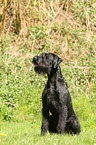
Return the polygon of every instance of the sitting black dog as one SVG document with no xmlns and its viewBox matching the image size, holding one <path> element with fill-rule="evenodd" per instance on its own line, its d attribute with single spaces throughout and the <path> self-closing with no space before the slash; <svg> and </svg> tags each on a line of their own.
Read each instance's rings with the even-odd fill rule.
<svg viewBox="0 0 96 145">
<path fill-rule="evenodd" d="M 49 132 L 62 134 L 66 132 L 73 134 L 81 133 L 79 132 L 81 131 L 79 122 L 77 116 L 76 116 L 72 106 L 72 102 L 70 94 L 68 91 L 66 83 L 61 73 L 61 70 L 59 65 L 62 61 L 63 60 L 56 55 L 52 53 L 44 53 L 39 56 L 35 56 L 32 61 L 34 64 L 35 71 L 39 73 L 39 74 L 43 74 L 47 73 L 48 77 L 48 80 L 42 95 L 42 101 L 43 105 L 42 112 L 42 120 L 41 135 L 45 135 L 48 129 L 49 131 Z"/>
</svg>

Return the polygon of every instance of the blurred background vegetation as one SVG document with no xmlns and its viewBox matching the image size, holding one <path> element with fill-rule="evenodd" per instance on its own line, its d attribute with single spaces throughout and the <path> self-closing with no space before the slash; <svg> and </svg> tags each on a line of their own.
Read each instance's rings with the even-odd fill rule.
<svg viewBox="0 0 96 145">
<path fill-rule="evenodd" d="M 96 0 L 20 0 L 0 0 L 0 117 L 1 121 L 14 121 L 31 120 L 34 122 L 39 119 L 41 123 L 41 107 L 42 109 L 41 96 L 42 92 L 47 79 L 47 77 L 42 76 L 38 76 L 34 71 L 33 66 L 31 62 L 33 56 L 39 54 L 43 52 L 52 52 L 58 55 L 63 59 L 63 63 L 61 65 L 63 75 L 68 85 L 68 87 L 72 97 L 74 108 L 76 111 L 77 115 L 80 119 L 83 127 L 84 118 L 87 121 L 93 119 L 95 125 L 96 118 L 94 118 L 94 114 L 96 117 L 96 52 Z M 90 118 L 90 113 L 91 115 L 92 118 Z"/>
</svg>

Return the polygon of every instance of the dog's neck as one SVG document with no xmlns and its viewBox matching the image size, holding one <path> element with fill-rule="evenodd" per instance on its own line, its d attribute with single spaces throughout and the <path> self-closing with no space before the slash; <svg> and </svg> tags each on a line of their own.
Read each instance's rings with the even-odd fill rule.
<svg viewBox="0 0 96 145">
<path fill-rule="evenodd" d="M 57 79 L 58 79 L 62 78 L 62 74 L 61 71 L 60 66 L 56 66 L 58 67 L 54 69 L 54 67 L 48 75 L 48 83 L 56 83 Z"/>
</svg>

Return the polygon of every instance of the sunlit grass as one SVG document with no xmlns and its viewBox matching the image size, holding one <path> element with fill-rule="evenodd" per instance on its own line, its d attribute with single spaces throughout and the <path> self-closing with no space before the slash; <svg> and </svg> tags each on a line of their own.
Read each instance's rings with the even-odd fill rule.
<svg viewBox="0 0 96 145">
<path fill-rule="evenodd" d="M 69 134 L 70 135 L 66 134 L 62 135 L 52 134 L 47 133 L 46 136 L 42 137 L 40 134 L 40 125 L 39 127 L 36 123 L 32 125 L 32 123 L 27 121 L 26 122 L 24 121 L 25 122 L 14 123 L 16 122 L 11 122 L 9 123 L 5 122 L 1 129 L 2 132 L 5 132 L 0 134 L 0 143 L 1 145 L 6 144 L 6 145 L 13 144 L 23 144 L 25 145 L 26 143 L 29 144 L 47 144 L 54 144 L 59 145 L 67 144 L 65 145 L 72 144 L 77 144 L 77 143 L 81 145 L 86 144 L 90 145 L 91 144 L 95 144 L 96 140 L 95 137 L 96 133 L 96 129 L 94 128 L 90 128 L 86 127 L 86 131 L 83 127 L 81 134 L 80 132 L 80 135 L 73 135 L 73 136 Z"/>
</svg>

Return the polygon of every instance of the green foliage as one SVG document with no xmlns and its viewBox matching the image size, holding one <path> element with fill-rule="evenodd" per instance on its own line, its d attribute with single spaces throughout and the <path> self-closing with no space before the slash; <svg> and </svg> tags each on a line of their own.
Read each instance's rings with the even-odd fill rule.
<svg viewBox="0 0 96 145">
<path fill-rule="evenodd" d="M 29 1 L 21 1 L 21 19 L 22 29 L 19 35 L 15 34 L 13 29 L 15 29 L 13 24 L 11 20 L 14 19 L 11 14 L 13 9 L 15 14 L 15 5 L 17 5 L 17 1 L 11 4 L 8 12 L 6 15 L 6 22 L 4 34 L 3 42 L 0 43 L 0 87 L 0 124 L 1 128 L 0 133 L 0 145 L 17 144 L 54 144 L 59 145 L 68 144 L 90 144 L 96 144 L 96 116 L 96 51 L 96 31 L 95 14 L 95 10 L 96 2 L 93 0 L 86 1 L 82 0 L 73 1 L 69 0 L 63 1 L 36 1 L 33 0 Z M 45 137 L 40 137 L 41 116 L 42 102 L 41 98 L 44 87 L 47 80 L 47 76 L 40 76 L 34 72 L 34 67 L 31 61 L 32 61 L 33 56 L 43 52 L 51 52 L 55 53 L 60 56 L 63 60 L 61 67 L 63 75 L 68 85 L 69 90 L 72 97 L 73 105 L 75 111 L 80 121 L 82 131 L 79 136 L 73 136 L 66 134 L 62 136 L 60 135 L 47 133 Z"/>
</svg>

